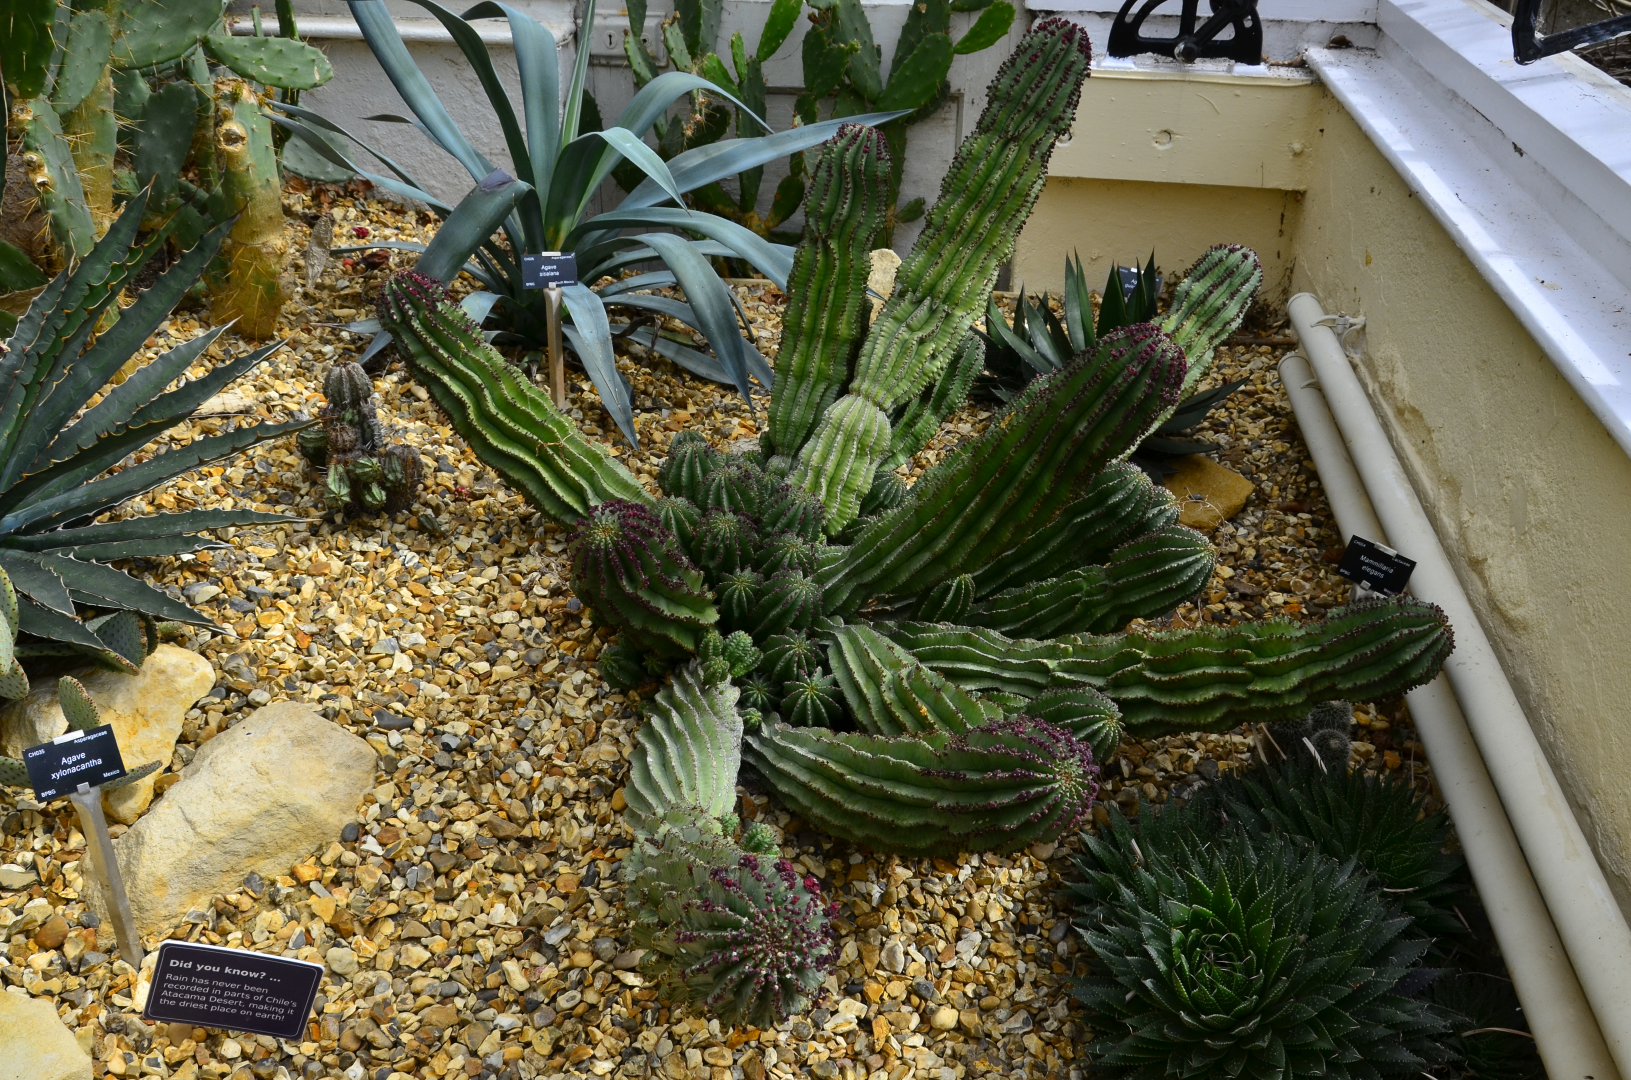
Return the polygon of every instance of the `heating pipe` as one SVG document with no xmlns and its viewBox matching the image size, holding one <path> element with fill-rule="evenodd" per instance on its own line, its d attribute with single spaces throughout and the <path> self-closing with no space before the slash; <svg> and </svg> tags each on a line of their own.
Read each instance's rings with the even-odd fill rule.
<svg viewBox="0 0 1631 1080">
<path fill-rule="evenodd" d="M 1280 364 L 1280 373 L 1345 542 L 1355 534 L 1388 545 L 1416 562 L 1409 591 L 1446 612 L 1455 634 L 1455 649 L 1438 678 L 1406 697 L 1549 1077 L 1553 1080 L 1612 1080 L 1631 1075 L 1631 932 L 1514 693 L 1380 422 L 1317 298 L 1304 292 L 1291 299 L 1288 309 L 1304 355 L 1290 355 Z"/>
</svg>

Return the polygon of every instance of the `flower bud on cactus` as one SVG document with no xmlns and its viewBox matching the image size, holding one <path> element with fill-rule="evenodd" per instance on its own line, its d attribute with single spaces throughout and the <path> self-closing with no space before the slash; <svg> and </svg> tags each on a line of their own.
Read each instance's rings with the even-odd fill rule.
<svg viewBox="0 0 1631 1080">
<path fill-rule="evenodd" d="M 733 511 L 716 509 L 705 512 L 697 527 L 694 542 L 694 549 L 699 563 L 714 580 L 722 580 L 724 576 L 744 568 L 751 568 L 757 551 L 756 527 L 751 520 Z"/>
<path fill-rule="evenodd" d="M 711 447 L 701 435 L 693 431 L 682 431 L 674 437 L 663 465 L 659 467 L 657 477 L 659 486 L 667 495 L 684 497 L 699 507 L 703 506 L 706 480 L 711 472 L 725 462 L 725 456 Z"/>
<path fill-rule="evenodd" d="M 783 685 L 780 711 L 786 722 L 795 727 L 832 727 L 843 715 L 842 699 L 833 677 L 818 670 L 810 675 L 789 681 Z"/>
<path fill-rule="evenodd" d="M 766 673 L 773 685 L 778 686 L 795 679 L 806 677 L 819 670 L 825 659 L 825 651 L 802 629 L 763 638 L 763 656 L 759 669 Z"/>
<path fill-rule="evenodd" d="M 822 610 L 822 587 L 817 581 L 796 570 L 783 570 L 771 576 L 766 582 L 749 618 L 749 628 L 755 637 L 766 638 L 790 629 L 808 630 Z"/>
<path fill-rule="evenodd" d="M 700 572 L 685 558 L 672 534 L 666 531 L 651 510 L 633 503 L 613 499 L 590 510 L 576 530 L 569 545 L 572 587 L 605 621 L 619 628 L 626 643 L 640 651 L 668 659 L 682 658 L 698 649 L 702 634 L 719 619 Z"/>
<path fill-rule="evenodd" d="M 1026 717 L 1001 720 L 957 736 L 939 733 L 894 738 L 768 723 L 744 736 L 743 755 L 795 813 L 836 836 L 882 851 L 919 855 L 1012 850 L 1053 839 L 1080 826 L 1088 817 L 1098 789 L 1098 769 L 1087 746 L 1052 724 Z"/>
</svg>

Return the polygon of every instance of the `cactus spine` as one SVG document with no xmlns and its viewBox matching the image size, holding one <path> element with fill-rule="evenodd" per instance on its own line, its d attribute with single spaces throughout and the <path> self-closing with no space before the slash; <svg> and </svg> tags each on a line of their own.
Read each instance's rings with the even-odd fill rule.
<svg viewBox="0 0 1631 1080">
<path fill-rule="evenodd" d="M 1098 789 L 1098 769 L 1087 746 L 1047 722 L 1024 717 L 996 722 L 962 734 L 934 733 L 896 738 L 770 723 L 744 736 L 743 755 L 798 815 L 839 837 L 878 849 L 918 855 L 1011 850 L 1057 837 L 1085 821 Z"/>
<path fill-rule="evenodd" d="M 915 485 L 906 501 L 865 529 L 824 579 L 831 611 L 852 612 L 868 597 L 921 592 L 955 576 L 976 571 L 1049 521 L 1081 484 L 1134 443 L 1157 412 L 1175 402 L 1185 363 L 1165 333 L 1145 324 L 1108 336 L 1061 370 L 1031 383 L 980 437 L 969 440 Z"/>
<path fill-rule="evenodd" d="M 260 100 L 245 80 L 223 78 L 216 86 L 215 154 L 225 205 L 240 215 L 222 249 L 227 271 L 211 284 L 211 316 L 217 323 L 237 319 L 237 330 L 249 337 L 260 340 L 273 334 L 286 297 L 282 277 L 287 252 L 278 173 L 270 120 L 262 113 Z"/>
<path fill-rule="evenodd" d="M 642 652 L 671 661 L 699 651 L 704 635 L 719 618 L 700 572 L 690 563 L 648 508 L 618 499 L 593 508 L 581 522 L 569 545 L 572 588 L 606 621 L 621 629 L 625 641 Z"/>
<path fill-rule="evenodd" d="M 1042 187 L 1053 145 L 1074 120 L 1082 83 L 1089 73 L 1090 48 L 1085 30 L 1068 20 L 1053 18 L 1037 23 L 1002 66 L 988 90 L 988 102 L 973 133 L 960 145 L 924 229 L 897 273 L 895 289 L 866 336 L 847 395 L 826 411 L 814 438 L 800 451 L 795 482 L 819 496 L 827 510 L 829 535 L 839 533 L 851 520 L 879 465 L 890 454 L 891 430 L 886 412 L 909 400 L 938 379 L 959 348 L 987 298 Z"/>
<path fill-rule="evenodd" d="M 448 300 L 445 288 L 433 280 L 411 272 L 395 275 L 383 288 L 380 316 L 404 352 L 411 376 L 424 385 L 478 457 L 552 520 L 572 524 L 598 504 L 615 498 L 648 504 L 651 500 L 640 483 L 603 448 L 586 440 L 541 390 L 523 378 L 485 340 L 466 312 Z"/>
<path fill-rule="evenodd" d="M 846 124 L 822 149 L 807 196 L 805 233 L 795 252 L 787 293 L 812 301 L 790 307 L 784 322 L 769 416 L 769 451 L 790 456 L 798 454 L 823 411 L 835 400 L 849 376 L 855 344 L 864 329 L 868 306 L 865 294 L 870 265 L 870 253 L 883 226 L 888 202 L 889 155 L 882 134 L 874 128 Z"/>
</svg>

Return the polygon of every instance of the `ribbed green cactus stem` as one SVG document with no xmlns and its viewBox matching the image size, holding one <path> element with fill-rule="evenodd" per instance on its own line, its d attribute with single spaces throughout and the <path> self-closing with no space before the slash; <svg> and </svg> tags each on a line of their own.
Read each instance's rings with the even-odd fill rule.
<svg viewBox="0 0 1631 1080">
<path fill-rule="evenodd" d="M 700 571 L 683 556 L 671 534 L 667 533 L 648 508 L 618 499 L 593 508 L 580 524 L 569 545 L 572 590 L 594 610 L 598 618 L 620 630 L 625 641 L 643 653 L 677 660 L 697 651 L 703 637 L 719 618 Z"/>
<path fill-rule="evenodd" d="M 444 285 L 411 271 L 393 276 L 382 290 L 380 315 L 405 355 L 410 375 L 427 389 L 478 458 L 554 522 L 574 523 L 594 506 L 613 498 L 648 504 L 652 500 L 638 480 L 599 444 L 588 442 L 543 391 L 524 378 L 486 342 L 468 315 L 448 298 Z"/>
<path fill-rule="evenodd" d="M 941 583 L 920 596 L 913 610 L 913 618 L 922 621 L 956 623 L 963 622 L 974 601 L 974 579 L 972 575 L 964 574 Z"/>
<path fill-rule="evenodd" d="M 896 274 L 895 288 L 866 337 L 847 393 L 825 415 L 809 445 L 822 447 L 818 453 L 801 457 L 795 474 L 801 486 L 819 495 L 828 511 L 828 534 L 839 533 L 855 515 L 858 497 L 871 485 L 874 472 L 890 453 L 887 417 L 881 431 L 846 420 L 845 401 L 856 397 L 884 413 L 910 400 L 937 379 L 952 360 L 989 295 L 1042 188 L 1054 144 L 1074 120 L 1082 84 L 1089 72 L 1091 50 L 1084 28 L 1063 18 L 1041 20 L 1020 42 L 989 85 L 987 103 L 973 132 L 959 147 L 922 232 Z M 841 429 L 832 442 L 825 440 L 823 429 L 831 425 Z"/>
<path fill-rule="evenodd" d="M 769 415 L 768 448 L 781 455 L 797 455 L 824 411 L 837 397 L 849 377 L 853 357 L 869 308 L 865 294 L 872 251 L 885 220 L 889 199 L 887 144 L 878 129 L 846 124 L 822 147 L 805 203 L 806 227 L 795 252 L 787 293 L 803 302 L 789 306 L 784 321 Z"/>
<path fill-rule="evenodd" d="M 823 591 L 819 582 L 795 569 L 778 571 L 767 579 L 749 616 L 747 629 L 760 640 L 791 630 L 808 630 L 823 610 Z"/>
<path fill-rule="evenodd" d="M 785 532 L 797 535 L 813 543 L 819 542 L 824 536 L 824 509 L 818 499 L 802 490 L 785 483 L 771 485 L 760 522 L 768 532 Z"/>
<path fill-rule="evenodd" d="M 1216 565 L 1216 552 L 1204 536 L 1183 526 L 1174 525 L 1132 540 L 1117 549 L 1105 565 L 1083 567 L 1059 576 L 1000 592 L 972 606 L 960 621 L 1018 637 L 1045 638 L 1074 633 L 1106 634 L 1120 629 L 1134 618 L 1154 618 L 1167 614 L 1184 601 L 1195 597 L 1211 578 Z"/>
<path fill-rule="evenodd" d="M 1110 761 L 1114 756 L 1124 733 L 1119 709 L 1111 699 L 1088 686 L 1073 686 L 1048 691 L 1026 704 L 1022 712 L 1069 731 L 1073 736 L 1089 745 L 1096 761 Z"/>
<path fill-rule="evenodd" d="M 654 509 L 665 528 L 674 534 L 687 554 L 695 560 L 693 545 L 696 529 L 701 519 L 701 511 L 695 504 L 680 496 L 666 496 L 656 502 Z"/>
<path fill-rule="evenodd" d="M 1098 789 L 1098 769 L 1087 746 L 1056 726 L 1027 717 L 1000 720 L 959 735 L 940 733 L 893 738 L 771 723 L 744 735 L 743 755 L 794 813 L 838 837 L 882 851 L 925 856 L 965 852 L 1008 851 L 1059 837 L 1086 821 Z"/>
<path fill-rule="evenodd" d="M 1438 608 L 1407 597 L 1356 602 L 1315 622 L 1297 624 L 1281 618 L 1214 629 L 1180 630 L 1116 637 L 1067 638 L 1071 654 L 1058 668 L 1058 683 L 1077 682 L 1095 687 L 1117 702 L 1128 732 L 1144 739 L 1185 731 L 1223 732 L 1243 722 L 1267 722 L 1304 716 L 1317 702 L 1329 700 L 1371 701 L 1408 691 L 1434 677 L 1453 648 L 1453 634 Z"/>
<path fill-rule="evenodd" d="M 1127 733 L 1142 738 L 1189 731 L 1223 732 L 1243 722 L 1271 722 L 1303 717 L 1319 702 L 1329 700 L 1370 701 L 1405 692 L 1432 679 L 1453 647 L 1453 631 L 1437 607 L 1406 597 L 1355 602 L 1320 620 L 1297 624 L 1281 618 L 1237 625 L 1110 636 L 1074 636 L 1045 641 L 1007 637 L 995 631 L 912 622 L 882 623 L 877 627 L 921 662 L 967 690 L 997 690 L 1034 698 L 1051 690 L 1081 684 L 1097 689 L 1118 704 Z"/>
<path fill-rule="evenodd" d="M 971 331 L 966 336 L 950 363 L 931 387 L 909 403 L 892 425 L 890 453 L 879 466 L 879 475 L 903 465 L 930 442 L 948 416 L 962 406 L 984 365 L 984 345 Z"/>
<path fill-rule="evenodd" d="M 830 636 L 829 657 L 837 683 L 859 727 L 873 734 L 890 736 L 938 732 L 963 733 L 996 718 L 1000 713 L 921 664 L 913 656 L 867 625 L 855 624 L 841 627 Z"/>
<path fill-rule="evenodd" d="M 763 653 L 759 669 L 766 673 L 774 685 L 779 686 L 791 680 L 806 677 L 819 670 L 825 659 L 824 649 L 803 630 L 796 630 L 760 639 Z"/>
<path fill-rule="evenodd" d="M 834 727 L 843 716 L 843 703 L 833 676 L 818 670 L 813 674 L 788 681 L 783 686 L 779 709 L 785 721 L 795 727 Z"/>
<path fill-rule="evenodd" d="M 984 597 L 1086 565 L 1100 563 L 1126 540 L 1177 524 L 1181 510 L 1170 492 L 1154 484 L 1142 470 L 1125 462 L 1109 466 L 1088 482 L 1080 497 L 1065 506 L 1053 520 L 974 574 L 976 596 Z"/>
<path fill-rule="evenodd" d="M 966 441 L 914 486 L 907 500 L 866 528 L 830 571 L 822 573 L 830 612 L 850 613 L 869 597 L 912 596 L 964 573 L 975 573 L 1053 519 L 1084 482 L 1136 442 L 1154 415 L 1175 401 L 1185 366 L 1177 349 L 1163 332 L 1146 324 L 1109 334 L 1062 369 L 1034 381 L 977 437 Z"/>
<path fill-rule="evenodd" d="M 1183 350 L 1189 366 L 1183 389 L 1186 396 L 1210 369 L 1216 347 L 1241 324 L 1263 280 L 1262 264 L 1255 252 L 1243 245 L 1215 245 L 1203 253 L 1176 289 L 1170 311 L 1159 323 Z"/>
<path fill-rule="evenodd" d="M 671 684 L 660 691 L 645 711 L 645 721 L 635 736 L 626 791 L 628 825 L 639 836 L 651 836 L 664 814 L 677 807 L 694 806 L 713 818 L 723 818 L 735 805 L 742 725 L 736 711 L 739 690 L 728 683 L 704 683 L 697 660 L 677 670 Z"/>
<path fill-rule="evenodd" d="M 282 209 L 280 176 L 272 136 L 272 126 L 251 86 L 242 79 L 222 79 L 217 82 L 215 109 L 215 148 L 224 202 L 239 216 L 222 250 L 226 266 L 224 276 L 218 276 L 211 286 L 211 317 L 218 323 L 236 319 L 235 331 L 257 340 L 272 336 L 286 296 L 283 280 L 287 250 Z"/>
<path fill-rule="evenodd" d="M 825 509 L 824 527 L 829 535 L 836 535 L 857 516 L 861 500 L 871 487 L 877 466 L 887 454 L 892 432 L 888 416 L 878 405 L 858 396 L 846 395 L 825 409 L 819 426 L 801 450 L 790 481 L 815 496 Z"/>
<path fill-rule="evenodd" d="M 819 883 L 772 854 L 737 848 L 706 813 L 690 808 L 670 811 L 651 838 L 639 838 L 623 862 L 634 943 L 647 950 L 640 967 L 665 1001 L 678 1004 L 696 1000 L 701 1011 L 728 1027 L 773 1028 L 791 1013 L 803 1012 L 838 958 L 831 923 L 838 906 L 822 900 Z M 755 848 L 771 847 L 763 830 L 751 830 L 743 839 Z"/>
</svg>

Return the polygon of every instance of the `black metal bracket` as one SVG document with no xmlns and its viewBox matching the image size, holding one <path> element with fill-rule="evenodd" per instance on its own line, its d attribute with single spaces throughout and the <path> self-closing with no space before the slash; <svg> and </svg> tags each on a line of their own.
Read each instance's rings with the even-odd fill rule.
<svg viewBox="0 0 1631 1080">
<path fill-rule="evenodd" d="M 1518 0 L 1512 25 L 1512 34 L 1515 59 L 1521 64 L 1529 64 L 1543 57 L 1570 50 L 1599 44 L 1631 34 L 1631 15 L 1624 15 L 1583 26 L 1543 35 L 1538 31 L 1538 21 L 1542 0 Z"/>
<path fill-rule="evenodd" d="M 1168 38 L 1145 36 L 1142 31 L 1143 23 L 1165 0 L 1143 0 L 1135 14 L 1134 8 L 1141 0 L 1126 0 L 1113 22 L 1109 35 L 1108 54 L 1115 57 L 1128 57 L 1144 53 L 1153 53 L 1188 62 L 1203 58 L 1232 59 L 1242 64 L 1262 64 L 1262 25 L 1256 9 L 1257 0 L 1209 0 L 1211 16 L 1200 23 L 1199 0 L 1183 0 L 1178 33 Z M 1217 36 L 1227 28 L 1233 28 L 1232 36 L 1221 41 Z"/>
</svg>

